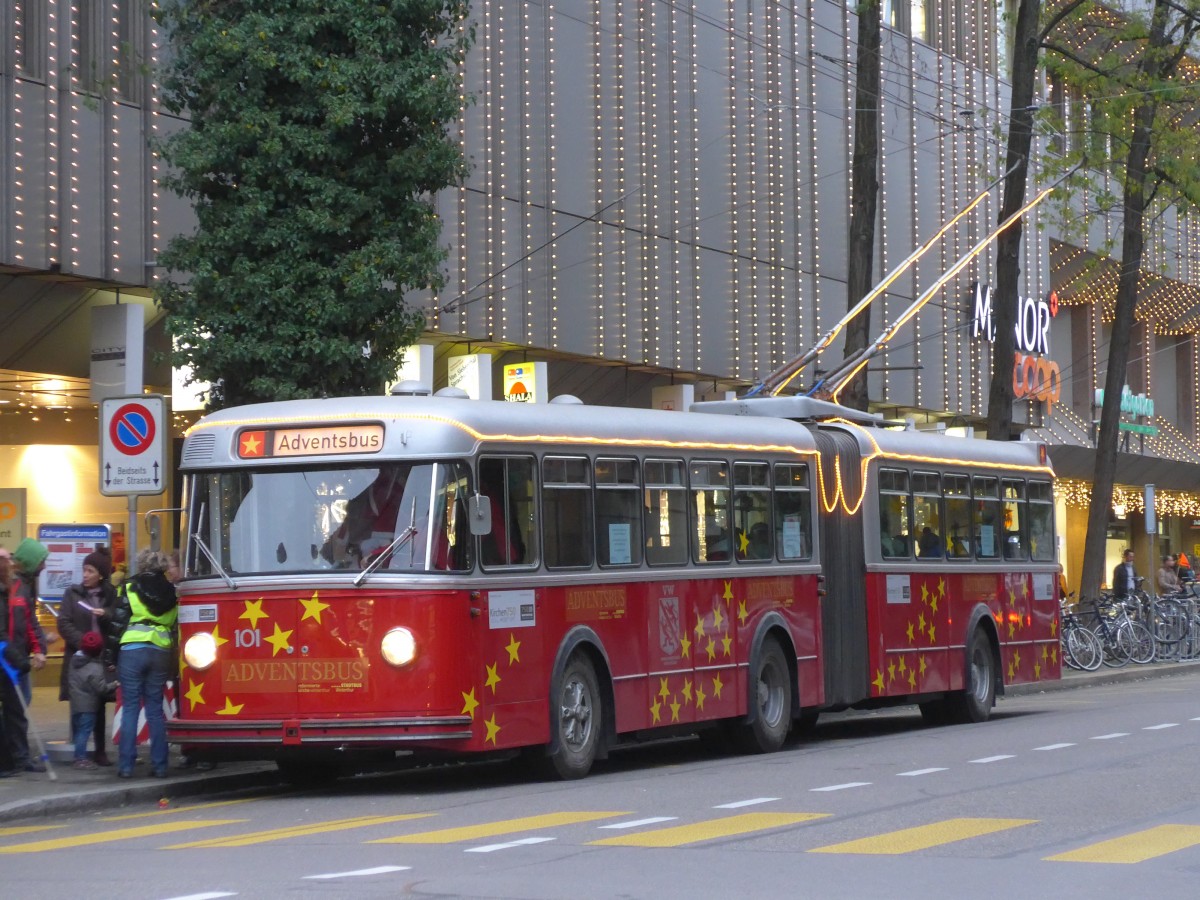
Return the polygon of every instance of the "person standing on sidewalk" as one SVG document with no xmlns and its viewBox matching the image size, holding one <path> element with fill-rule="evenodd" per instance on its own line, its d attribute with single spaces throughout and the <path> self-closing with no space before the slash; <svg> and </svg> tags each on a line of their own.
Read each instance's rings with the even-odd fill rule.
<svg viewBox="0 0 1200 900">
<path fill-rule="evenodd" d="M 105 699 L 115 691 L 117 683 L 107 675 L 105 665 L 100 659 L 104 646 L 104 641 L 99 632 L 89 630 L 82 635 L 79 649 L 64 661 L 64 669 L 68 671 L 70 709 L 74 748 L 73 768 L 93 771 L 99 765 L 87 756 L 88 737 L 93 731 L 98 713 L 102 717 Z"/>
<path fill-rule="evenodd" d="M 1134 551 L 1130 549 L 1124 549 L 1122 561 L 1115 567 L 1111 586 L 1114 596 L 1118 598 L 1124 598 L 1137 588 L 1137 576 L 1134 564 Z"/>
<path fill-rule="evenodd" d="M 111 623 L 117 600 L 116 593 L 109 582 L 112 569 L 112 560 L 105 548 L 90 554 L 85 558 L 82 569 L 82 584 L 70 585 L 64 593 L 59 613 L 58 627 L 65 644 L 59 700 L 70 701 L 72 727 L 76 721 L 76 703 L 69 689 L 71 666 L 66 664 L 83 645 L 83 637 L 94 632 L 102 642 Z M 106 697 L 100 692 L 92 726 L 95 751 L 93 758 L 98 766 L 112 766 L 106 751 L 105 726 L 105 711 Z M 80 736 L 72 735 L 77 745 Z"/>
<path fill-rule="evenodd" d="M 162 778 L 168 775 L 168 751 L 163 703 L 164 686 L 171 673 L 173 640 L 178 613 L 175 587 L 167 576 L 173 562 L 168 554 L 148 548 L 138 552 L 134 574 L 120 589 L 113 628 L 120 634 L 117 667 L 122 696 L 122 714 L 118 766 L 118 777 L 131 778 L 136 760 L 139 706 L 144 706 L 150 737 L 151 775 Z"/>
<path fill-rule="evenodd" d="M 36 540 L 26 538 L 12 555 L 17 571 L 16 579 L 12 578 L 8 559 L 0 557 L 0 608 L 0 642 L 6 642 L 5 663 L 19 676 L 27 675 L 31 667 L 39 669 L 45 665 L 45 655 L 31 620 L 36 604 L 36 589 L 34 580 L 43 567 L 49 551 Z M 4 746 L 0 758 L 0 777 L 10 777 L 23 771 L 38 773 L 47 771 L 44 764 L 29 757 L 28 722 L 20 685 L 5 672 L 0 672 L 0 721 L 3 725 Z"/>
</svg>

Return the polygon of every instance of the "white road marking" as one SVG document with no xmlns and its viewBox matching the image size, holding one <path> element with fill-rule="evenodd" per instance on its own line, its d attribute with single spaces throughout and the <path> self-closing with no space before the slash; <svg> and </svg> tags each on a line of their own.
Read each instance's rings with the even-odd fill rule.
<svg viewBox="0 0 1200 900">
<path fill-rule="evenodd" d="M 731 809 L 744 807 L 777 801 L 781 798 L 775 797 L 761 797 L 747 800 L 738 801 L 717 805 L 712 808 L 717 809 Z"/>
<path fill-rule="evenodd" d="M 1129 733 L 1113 733 L 1098 736 L 1094 736 L 1090 739 L 1097 740 L 1105 740 L 1128 736 L 1129 736 Z"/>
<path fill-rule="evenodd" d="M 678 817 L 669 817 L 661 816 L 629 821 L 625 822 L 598 826 L 604 829 L 623 829 L 677 820 Z"/>
<path fill-rule="evenodd" d="M 1033 749 L 1040 751 L 1045 751 L 1061 749 L 1072 747 L 1077 745 L 1074 743 L 1065 742 L 1063 743 L 1057 743 L 1038 747 Z"/>
<path fill-rule="evenodd" d="M 214 892 L 208 892 L 171 898 L 169 900 L 217 900 L 217 898 L 222 898 L 236 896 L 236 892 L 223 892 L 218 891 Z"/>
<path fill-rule="evenodd" d="M 821 787 L 810 789 L 811 792 L 829 792 L 871 785 L 871 782 L 853 782 Z"/>
<path fill-rule="evenodd" d="M 408 866 L 393 866 L 389 865 L 359 870 L 335 873 L 331 873 L 303 876 L 304 879 L 313 880 L 333 879 L 351 877 L 367 876 L 408 870 L 412 868 Z"/>
<path fill-rule="evenodd" d="M 1143 727 L 1143 730 L 1161 730 L 1170 728 L 1177 727 L 1178 723 L 1164 723 L 1156 725 Z"/>
<path fill-rule="evenodd" d="M 541 843 L 556 840 L 552 837 L 532 837 L 503 843 L 470 848 L 466 849 L 465 852 L 487 853 L 521 846 Z"/>
<path fill-rule="evenodd" d="M 925 775 L 948 770 L 944 767 L 933 767 L 928 768 L 915 770 L 899 773 L 897 773 L 898 777 L 909 777 Z"/>
<path fill-rule="evenodd" d="M 985 764 L 1014 758 L 1014 755 L 996 755 L 992 756 L 971 760 L 969 762 L 977 764 Z"/>
</svg>

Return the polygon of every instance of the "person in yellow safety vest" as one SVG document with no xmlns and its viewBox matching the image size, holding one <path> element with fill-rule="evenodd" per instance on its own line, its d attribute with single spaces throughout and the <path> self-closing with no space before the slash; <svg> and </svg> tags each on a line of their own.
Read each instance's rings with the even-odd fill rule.
<svg viewBox="0 0 1200 900">
<path fill-rule="evenodd" d="M 174 585 L 167 575 L 172 565 L 171 556 L 161 551 L 146 549 L 138 552 L 135 568 L 137 573 L 121 586 L 114 621 L 114 632 L 120 635 L 117 660 L 118 677 L 121 688 L 122 715 L 118 765 L 118 777 L 131 779 L 136 760 L 139 707 L 144 705 L 150 740 L 151 773 L 155 777 L 166 778 L 168 770 L 168 750 L 163 702 L 164 687 L 173 667 L 172 653 L 178 603 Z"/>
</svg>

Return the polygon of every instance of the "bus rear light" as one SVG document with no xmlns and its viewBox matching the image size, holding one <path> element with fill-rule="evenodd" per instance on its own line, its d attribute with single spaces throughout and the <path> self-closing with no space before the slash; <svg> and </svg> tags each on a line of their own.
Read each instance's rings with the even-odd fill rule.
<svg viewBox="0 0 1200 900">
<path fill-rule="evenodd" d="M 381 652 L 384 659 L 390 664 L 397 667 L 402 667 L 412 662 L 415 657 L 415 638 L 409 629 L 402 627 L 392 629 L 385 634 L 381 642 Z"/>
<path fill-rule="evenodd" d="M 217 652 L 217 644 L 212 634 L 207 632 L 199 632 L 188 638 L 184 645 L 183 652 L 183 657 L 189 668 L 198 671 L 204 671 L 211 667 L 216 660 Z"/>
</svg>

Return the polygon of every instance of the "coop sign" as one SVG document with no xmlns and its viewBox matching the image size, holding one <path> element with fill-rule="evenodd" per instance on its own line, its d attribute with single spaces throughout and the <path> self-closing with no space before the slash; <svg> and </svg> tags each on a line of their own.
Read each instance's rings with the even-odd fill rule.
<svg viewBox="0 0 1200 900">
<path fill-rule="evenodd" d="M 1046 300 L 1023 297 L 1018 297 L 1018 313 L 1014 330 L 1016 349 L 1014 356 L 1013 377 L 1014 396 L 1018 399 L 1038 400 L 1047 403 L 1047 414 L 1061 397 L 1061 371 L 1058 363 L 1047 358 L 1050 351 L 1050 324 L 1057 314 L 1059 305 L 1057 294 L 1052 291 Z M 990 343 L 994 343 L 995 331 L 991 286 L 976 282 L 972 287 L 973 320 L 972 337 L 983 337 Z"/>
</svg>

